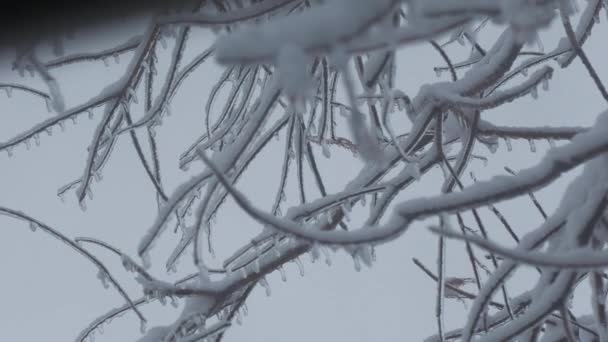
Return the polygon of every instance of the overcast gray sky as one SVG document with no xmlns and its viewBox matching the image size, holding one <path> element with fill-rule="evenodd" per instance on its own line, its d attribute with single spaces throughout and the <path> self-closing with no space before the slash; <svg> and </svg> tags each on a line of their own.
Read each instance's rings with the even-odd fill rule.
<svg viewBox="0 0 608 342">
<path fill-rule="evenodd" d="M 425 229 L 428 221 L 414 225 L 402 238 L 377 248 L 378 259 L 373 268 L 355 272 L 352 259 L 342 252 L 332 255 L 332 266 L 328 267 L 322 260 L 312 265 L 307 255 L 303 260 L 307 274 L 301 278 L 294 263 L 286 267 L 288 280 L 284 284 L 277 273 L 267 277 L 273 292 L 268 298 L 262 289 L 256 289 L 248 302 L 249 315 L 227 332 L 226 341 L 418 341 L 435 333 L 434 306 L 435 283 L 414 266 L 410 258 L 416 257 L 434 269 L 436 238 Z M 100 182 L 93 185 L 94 198 L 84 213 L 78 207 L 74 193 L 69 191 L 63 204 L 57 197 L 57 189 L 81 175 L 86 157 L 86 150 L 100 117 L 97 109 L 93 121 L 82 115 L 75 124 L 68 120 L 64 133 L 57 126 L 52 137 L 41 135 L 41 146 L 18 146 L 10 159 L 5 152 L 0 154 L 0 205 L 24 211 L 54 227 L 69 237 L 84 236 L 99 238 L 135 256 L 137 243 L 155 218 L 156 206 L 153 190 L 126 135 L 118 143 Z M 72 250 L 41 232 L 31 233 L 26 224 L 0 215 L 0 265 L 2 269 L 0 319 L 0 341 L 72 341 L 87 324 L 106 311 L 124 303 L 114 289 L 103 289 L 93 265 Z M 525 125 L 588 126 L 606 106 L 578 60 L 567 70 L 556 69 L 548 92 L 541 91 L 538 101 L 527 97 L 483 114 L 484 119 L 500 124 Z M 173 114 L 158 131 L 163 178 L 167 189 L 173 189 L 201 168 L 200 163 L 186 173 L 177 168 L 177 156 L 203 131 L 202 113 L 206 95 L 219 74 L 219 67 L 209 62 L 189 79 L 171 105 Z M 124 54 L 117 65 L 112 59 L 108 68 L 101 62 L 78 63 L 53 72 L 61 86 L 68 108 L 83 102 L 121 75 L 131 54 Z M 47 112 L 44 100 L 15 91 L 10 98 L 0 92 L 0 141 L 5 141 L 18 133 L 55 114 Z M 400 49 L 398 55 L 398 86 L 412 96 L 422 84 L 438 80 L 432 67 L 443 63 L 428 43 Z M 282 138 L 267 149 L 237 186 L 268 209 L 276 190 L 283 145 Z M 218 216 L 214 232 L 218 258 L 209 262 L 217 265 L 236 248 L 252 237 L 260 228 L 230 201 Z M 470 167 L 480 179 L 503 173 L 503 165 L 517 170 L 534 164 L 550 146 L 545 142 L 537 142 L 537 153 L 532 153 L 526 141 L 514 141 L 511 153 L 502 141 L 499 150 L 493 156 L 481 145 L 476 152 L 491 158 L 488 166 L 475 160 Z M 109 47 L 141 32 L 141 20 L 76 34 L 75 40 L 67 43 L 67 52 L 88 51 Z M 321 168 L 330 192 L 338 191 L 363 165 L 347 152 L 332 148 L 332 158 L 321 160 Z M 526 197 L 497 205 L 521 235 L 542 221 Z M 585 48 L 603 80 L 608 82 L 608 49 L 605 43 L 605 18 L 602 12 L 602 24 L 596 27 Z M 95 341 L 134 341 L 141 335 L 134 313 L 130 312 L 106 327 Z M 106 263 L 133 297 L 139 297 L 140 288 L 115 257 L 104 250 L 92 247 L 91 251 Z M 435 169 L 419 183 L 404 192 L 396 201 L 436 194 L 441 177 L 440 169 Z M 448 276 L 466 276 L 470 274 L 460 243 L 449 241 L 448 246 Z M 152 303 L 142 309 L 152 325 L 172 323 L 181 310 Z M 569 174 L 538 194 L 539 201 L 550 211 L 557 205 L 564 187 L 574 174 Z M 44 83 L 29 76 L 22 78 L 10 70 L 11 57 L 0 61 L 0 82 L 17 82 L 45 90 Z M 164 260 L 178 239 L 167 233 L 152 255 L 155 274 L 161 274 Z M 459 327 L 464 321 L 464 307 L 459 302 L 447 301 L 447 328 Z M 214 37 L 198 29 L 191 39 L 186 59 L 205 49 Z M 513 295 L 525 290 L 536 278 L 525 268 L 509 287 Z M 507 236 L 487 210 L 482 210 L 492 237 L 507 243 Z M 546 51 L 552 49 L 563 32 L 559 24 L 542 34 Z M 588 302 L 576 302 L 575 313 L 590 312 Z M 497 29 L 490 28 L 481 41 L 488 47 Z M 184 259 L 178 274 L 186 274 L 191 270 Z M 464 57 L 463 51 L 453 49 L 454 61 Z M 40 49 L 42 56 L 48 55 L 48 49 Z"/>
</svg>

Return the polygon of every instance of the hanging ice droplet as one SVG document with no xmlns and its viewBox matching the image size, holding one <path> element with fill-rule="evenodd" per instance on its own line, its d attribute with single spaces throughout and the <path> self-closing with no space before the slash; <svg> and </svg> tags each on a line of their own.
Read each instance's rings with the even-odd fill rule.
<svg viewBox="0 0 608 342">
<path fill-rule="evenodd" d="M 140 320 L 140 333 L 143 334 L 146 332 L 147 328 L 147 326 L 146 321 L 142 320 Z"/>
<path fill-rule="evenodd" d="M 103 178 L 102 174 L 100 170 L 98 170 L 93 173 L 93 176 L 96 182 L 100 182 Z"/>
<path fill-rule="evenodd" d="M 108 276 L 107 275 L 104 271 L 100 269 L 97 274 L 97 277 L 101 282 L 104 288 L 107 289 L 109 288 Z"/>
<path fill-rule="evenodd" d="M 285 269 L 281 266 L 278 267 L 280 273 L 281 279 L 284 282 L 286 282 L 287 278 L 286 279 L 286 274 Z"/>
<path fill-rule="evenodd" d="M 537 99 L 538 97 L 538 91 L 536 86 L 535 86 L 531 88 L 530 92 L 533 99 Z"/>
<path fill-rule="evenodd" d="M 324 157 L 329 159 L 331 157 L 331 153 L 328 144 L 323 142 L 321 145 L 322 145 L 322 152 L 324 156 Z"/>
<path fill-rule="evenodd" d="M 296 257 L 294 260 L 298 268 L 299 273 L 302 278 L 305 274 L 305 272 L 303 264 L 299 257 Z"/>
<path fill-rule="evenodd" d="M 12 87 L 8 86 L 4 88 L 5 90 L 6 96 L 9 98 L 13 97 L 12 96 Z"/>
<path fill-rule="evenodd" d="M 48 97 L 45 98 L 45 103 L 47 111 L 48 113 L 49 111 L 49 113 L 53 111 L 52 102 L 52 100 Z"/>
<path fill-rule="evenodd" d="M 58 123 L 62 132 L 65 131 L 65 122 L 63 121 L 59 121 L 59 123 Z"/>
<path fill-rule="evenodd" d="M 316 261 L 319 257 L 320 252 L 319 249 L 319 244 L 314 242 L 310 249 L 311 263 L 315 263 Z"/>
<path fill-rule="evenodd" d="M 328 249 L 324 247 L 320 247 L 322 253 L 324 254 L 325 262 L 328 266 L 331 266 L 332 264 L 330 253 Z"/>
<path fill-rule="evenodd" d="M 31 141 L 28 139 L 27 139 L 23 142 L 25 142 L 26 148 L 28 150 L 30 150 L 31 146 Z"/>
<path fill-rule="evenodd" d="M 363 194 L 360 198 L 361 205 L 364 206 L 366 205 L 366 196 L 364 195 Z"/>
<path fill-rule="evenodd" d="M 489 150 L 492 154 L 495 154 L 497 152 L 499 145 L 497 142 L 491 142 L 487 144 L 487 146 Z"/>
<path fill-rule="evenodd" d="M 128 89 L 128 94 L 130 98 L 133 103 L 138 104 L 138 98 L 136 93 L 134 89 L 132 87 Z"/>
<path fill-rule="evenodd" d="M 465 42 L 464 44 L 464 34 L 460 34 L 459 34 L 457 39 L 456 37 L 456 41 L 462 46 L 464 46 Z"/>
<path fill-rule="evenodd" d="M 14 148 L 10 147 L 7 147 L 6 150 L 7 154 L 9 158 L 13 156 L 13 152 L 12 149 Z"/>
<path fill-rule="evenodd" d="M 101 58 L 103 59 L 102 60 L 105 67 L 109 67 L 109 62 L 107 57 L 105 56 Z"/>
<path fill-rule="evenodd" d="M 359 258 L 356 254 L 354 255 L 353 256 L 354 268 L 356 272 L 360 272 L 361 270 L 361 263 Z"/>
<path fill-rule="evenodd" d="M 550 138 L 548 139 L 547 140 L 551 148 L 555 148 L 556 147 L 555 140 Z"/>
<path fill-rule="evenodd" d="M 236 310 L 235 313 L 235 317 L 236 321 L 239 326 L 242 325 L 242 316 L 240 311 L 238 310 Z"/>
<path fill-rule="evenodd" d="M 247 303 L 243 303 L 241 307 L 243 315 L 246 316 L 248 315 L 248 308 L 246 304 Z"/>
<path fill-rule="evenodd" d="M 521 70 L 521 72 L 523 76 L 527 76 L 528 75 L 528 71 L 529 69 L 527 68 L 525 68 Z"/>
<path fill-rule="evenodd" d="M 168 117 L 172 115 L 171 109 L 169 105 L 170 104 L 165 104 L 163 108 L 164 108 L 164 114 Z"/>
<path fill-rule="evenodd" d="M 267 281 L 265 277 L 261 277 L 259 281 L 260 285 L 265 289 L 265 292 L 266 296 L 270 296 L 271 294 L 271 289 L 268 282 Z"/>
<path fill-rule="evenodd" d="M 29 227 L 32 232 L 36 232 L 37 228 L 38 228 L 38 224 L 36 222 L 30 221 L 29 226 Z"/>
<path fill-rule="evenodd" d="M 505 144 L 507 148 L 507 151 L 510 152 L 512 151 L 512 146 L 510 138 L 506 137 L 505 139 L 504 137 Z"/>
<path fill-rule="evenodd" d="M 549 89 L 549 81 L 547 77 L 543 78 L 541 82 L 543 91 L 548 91 Z"/>
<path fill-rule="evenodd" d="M 92 110 L 90 108 L 89 110 L 88 108 L 87 113 L 89 119 L 93 119 L 94 118 L 94 114 Z"/>
<path fill-rule="evenodd" d="M 179 303 L 176 297 L 172 296 L 170 296 L 170 302 L 172 307 L 177 308 L 179 305 Z"/>
<path fill-rule="evenodd" d="M 436 76 L 436 77 L 440 78 L 438 77 L 441 77 L 442 73 L 442 69 L 438 67 L 434 68 Z"/>
<path fill-rule="evenodd" d="M 254 261 L 254 269 L 255 273 L 260 273 L 261 270 L 260 259 L 258 256 Z"/>
<path fill-rule="evenodd" d="M 417 181 L 419 181 L 421 178 L 421 173 L 420 166 L 418 162 L 410 162 L 406 167 L 408 170 L 409 175 L 415 179 Z"/>
<path fill-rule="evenodd" d="M 83 197 L 83 199 L 79 201 L 79 205 L 80 209 L 84 212 L 86 212 L 87 208 L 86 202 Z"/>
<path fill-rule="evenodd" d="M 120 62 L 120 57 L 119 53 L 115 53 L 113 54 L 114 62 L 117 64 L 121 63 Z"/>
<path fill-rule="evenodd" d="M 530 147 L 530 151 L 534 153 L 535 151 L 536 153 L 536 148 L 535 141 L 532 139 L 528 140 L 528 142 Z"/>
<path fill-rule="evenodd" d="M 48 136 L 52 136 L 53 135 L 52 126 L 48 126 L 50 127 L 45 128 L 45 132 L 46 132 Z"/>
</svg>

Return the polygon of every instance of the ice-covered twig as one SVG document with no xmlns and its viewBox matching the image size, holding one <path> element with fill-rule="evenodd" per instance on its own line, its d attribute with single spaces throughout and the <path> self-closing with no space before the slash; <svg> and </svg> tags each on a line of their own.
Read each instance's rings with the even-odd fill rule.
<svg viewBox="0 0 608 342">
<path fill-rule="evenodd" d="M 136 307 L 134 303 L 126 292 L 111 274 L 107 268 L 102 262 L 89 252 L 78 244 L 55 229 L 40 221 L 22 212 L 8 208 L 0 207 L 0 214 L 15 218 L 28 223 L 32 230 L 40 229 L 65 244 L 72 248 L 79 253 L 96 266 L 103 275 L 115 288 L 137 315 L 142 322 L 145 322 L 146 320 L 140 311 Z"/>
</svg>

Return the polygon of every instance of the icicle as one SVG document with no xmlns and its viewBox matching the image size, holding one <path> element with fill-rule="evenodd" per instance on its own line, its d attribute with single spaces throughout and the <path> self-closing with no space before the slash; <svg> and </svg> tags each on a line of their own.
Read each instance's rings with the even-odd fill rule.
<svg viewBox="0 0 608 342">
<path fill-rule="evenodd" d="M 555 140 L 550 138 L 548 139 L 547 140 L 551 148 L 555 148 L 556 147 Z"/>
<path fill-rule="evenodd" d="M 6 148 L 6 151 L 9 158 L 13 156 L 12 146 L 10 146 Z"/>
<path fill-rule="evenodd" d="M 439 68 L 435 68 L 435 71 L 436 77 L 439 77 L 437 78 L 441 77 L 442 73 L 442 70 Z"/>
<path fill-rule="evenodd" d="M 5 90 L 6 96 L 9 98 L 13 97 L 12 96 L 12 87 L 8 86 L 4 88 Z"/>
<path fill-rule="evenodd" d="M 165 104 L 163 108 L 164 110 L 164 114 L 168 117 L 172 115 L 171 109 L 169 105 L 170 104 Z"/>
<path fill-rule="evenodd" d="M 286 273 L 283 267 L 281 266 L 278 267 L 280 273 L 281 279 L 284 282 L 286 282 L 287 278 L 286 277 Z"/>
<path fill-rule="evenodd" d="M 76 125 L 77 123 L 77 116 L 73 116 L 70 118 L 73 124 Z"/>
<path fill-rule="evenodd" d="M 105 57 L 102 57 L 102 60 L 105 67 L 109 67 L 109 62 L 107 56 L 103 56 Z"/>
<path fill-rule="evenodd" d="M 339 114 L 343 117 L 349 117 L 348 109 L 347 107 L 342 105 L 343 106 L 339 106 Z"/>
<path fill-rule="evenodd" d="M 100 182 L 103 178 L 102 174 L 100 170 L 96 170 L 98 171 L 93 172 L 93 176 L 96 182 Z"/>
<path fill-rule="evenodd" d="M 88 199 L 91 200 L 93 199 L 93 194 L 91 188 L 92 187 L 87 187 L 86 192 Z"/>
<path fill-rule="evenodd" d="M 360 272 L 361 270 L 361 263 L 359 257 L 358 258 L 357 254 L 353 254 L 352 256 L 354 264 L 354 268 L 356 272 Z"/>
<path fill-rule="evenodd" d="M 134 89 L 129 87 L 128 94 L 130 98 L 133 102 L 133 103 L 138 104 L 138 98 L 136 93 Z"/>
<path fill-rule="evenodd" d="M 315 135 L 317 133 L 317 129 L 316 125 L 313 120 L 310 125 L 308 129 L 310 135 Z"/>
<path fill-rule="evenodd" d="M 29 150 L 30 150 L 31 146 L 31 141 L 28 139 L 25 140 L 26 149 Z"/>
<path fill-rule="evenodd" d="M 492 154 L 495 154 L 497 152 L 499 145 L 497 142 L 491 142 L 487 144 L 487 146 L 489 150 Z"/>
<path fill-rule="evenodd" d="M 322 253 L 324 254 L 325 262 L 328 266 L 331 266 L 332 264 L 330 253 L 328 249 L 322 246 L 320 248 Z"/>
<path fill-rule="evenodd" d="M 59 123 L 58 123 L 62 132 L 66 131 L 65 130 L 65 122 L 63 121 L 59 121 Z"/>
<path fill-rule="evenodd" d="M 544 46 L 538 33 L 536 33 L 536 37 L 535 38 L 537 46 L 540 52 L 544 52 Z"/>
<path fill-rule="evenodd" d="M 376 261 L 376 254 L 375 247 L 372 245 L 370 245 L 371 261 L 374 262 Z"/>
<path fill-rule="evenodd" d="M 256 273 L 260 273 L 261 269 L 261 267 L 259 257 L 254 260 L 254 272 Z"/>
<path fill-rule="evenodd" d="M 52 126 L 48 126 L 50 127 L 45 128 L 45 132 L 46 132 L 48 136 L 52 136 L 53 135 Z"/>
<path fill-rule="evenodd" d="M 177 308 L 178 308 L 179 304 L 178 300 L 174 296 L 170 296 L 170 302 L 172 307 Z"/>
<path fill-rule="evenodd" d="M 260 285 L 265 289 L 265 293 L 268 298 L 271 294 L 271 289 L 265 277 L 261 277 L 259 281 Z"/>
<path fill-rule="evenodd" d="M 328 144 L 324 142 L 321 143 L 322 148 L 322 152 L 324 156 L 324 157 L 329 159 L 331 157 L 331 153 Z"/>
<path fill-rule="evenodd" d="M 104 271 L 100 269 L 98 272 L 97 277 L 101 282 L 104 288 L 107 289 L 109 288 L 108 276 L 107 275 Z"/>
<path fill-rule="evenodd" d="M 320 251 L 319 250 L 319 244 L 314 242 L 310 249 L 311 263 L 315 263 L 319 256 Z"/>
<path fill-rule="evenodd" d="M 45 104 L 47 109 L 47 113 L 48 111 L 49 113 L 53 111 L 52 103 L 51 99 L 47 97 L 46 99 L 45 97 Z"/>
<path fill-rule="evenodd" d="M 151 266 L 151 260 L 149 252 L 146 252 L 141 256 L 142 260 L 143 267 L 146 269 L 149 269 Z"/>
<path fill-rule="evenodd" d="M 542 79 L 541 84 L 542 82 L 542 87 L 543 91 L 548 91 L 549 89 L 549 81 L 547 77 L 546 77 Z"/>
<path fill-rule="evenodd" d="M 237 310 L 235 311 L 236 321 L 238 325 L 242 325 L 242 316 L 239 310 Z"/>
<path fill-rule="evenodd" d="M 305 274 L 305 272 L 304 267 L 302 261 L 298 258 L 300 257 L 296 257 L 294 260 L 298 268 L 299 273 L 302 278 Z"/>
<path fill-rule="evenodd" d="M 536 153 L 536 147 L 534 139 L 529 139 L 528 142 L 530 147 L 530 151 L 534 153 L 535 151 Z"/>
<path fill-rule="evenodd" d="M 530 92 L 533 99 L 537 99 L 538 97 L 538 91 L 536 86 L 535 86 L 531 88 Z"/>
<path fill-rule="evenodd" d="M 36 232 L 37 228 L 38 228 L 38 224 L 36 222 L 30 221 L 29 226 L 29 227 L 32 232 Z"/>
<path fill-rule="evenodd" d="M 141 334 L 144 334 L 146 332 L 147 328 L 147 326 L 146 321 L 142 320 L 140 322 L 140 330 Z"/>
<path fill-rule="evenodd" d="M 245 302 L 241 305 L 241 309 L 244 316 L 247 316 L 248 314 L 248 308 Z"/>
<path fill-rule="evenodd" d="M 115 53 L 113 54 L 114 62 L 117 64 L 121 63 L 120 62 L 120 57 L 119 53 Z"/>
<path fill-rule="evenodd" d="M 58 192 L 58 196 L 61 202 L 64 203 L 65 203 L 65 193 L 63 192 L 59 193 Z"/>
<path fill-rule="evenodd" d="M 421 172 L 420 167 L 418 162 L 410 162 L 412 163 L 408 163 L 407 168 L 410 176 L 411 176 L 417 181 L 419 181 L 421 177 Z"/>
<path fill-rule="evenodd" d="M 79 201 L 79 205 L 80 209 L 84 212 L 86 212 L 87 208 L 86 201 L 83 199 Z"/>
<path fill-rule="evenodd" d="M 363 195 L 361 196 L 360 197 L 360 201 L 362 206 L 366 206 L 366 197 L 367 196 Z"/>
<path fill-rule="evenodd" d="M 510 152 L 512 151 L 512 146 L 511 141 L 509 137 L 505 137 L 504 139 L 506 147 L 507 147 L 507 151 Z"/>
<path fill-rule="evenodd" d="M 465 46 L 464 34 L 460 34 L 459 36 L 458 34 L 457 41 L 461 46 Z"/>
</svg>

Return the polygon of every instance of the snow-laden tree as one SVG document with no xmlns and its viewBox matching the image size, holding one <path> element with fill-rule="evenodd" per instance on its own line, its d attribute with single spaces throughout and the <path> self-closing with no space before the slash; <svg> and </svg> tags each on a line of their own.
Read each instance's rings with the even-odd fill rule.
<svg viewBox="0 0 608 342">
<path fill-rule="evenodd" d="M 78 146 L 87 153 L 80 177 L 57 190 L 59 196 L 74 195 L 82 210 L 95 205 L 92 189 L 104 186 L 101 178 L 119 140 L 130 140 L 156 198 L 158 210 L 149 212 L 155 220 L 136 244 L 138 255 L 131 255 L 98 238 L 71 237 L 28 213 L 28 208 L 0 207 L 1 214 L 26 222 L 33 231 L 47 234 L 74 249 L 98 269 L 98 278 L 123 296 L 125 305 L 102 314 L 79 334 L 77 341 L 90 341 L 106 323 L 128 311 L 142 321 L 142 341 L 220 341 L 233 322 L 241 321 L 251 289 L 258 285 L 271 292 L 266 276 L 275 271 L 285 277 L 284 265 L 294 262 L 303 274 L 303 255 L 331 263 L 331 255 L 342 250 L 351 256 L 357 271 L 376 263 L 376 250 L 397 239 L 407 239 L 410 226 L 422 220 L 437 237 L 437 264 L 430 268 L 414 258 L 421 271 L 436 281 L 436 314 L 437 334 L 427 341 L 502 341 L 608 341 L 606 298 L 608 222 L 604 216 L 608 202 L 608 110 L 598 114 L 593 126 L 504 126 L 493 123 L 490 113 L 513 102 L 537 97 L 540 87 L 549 98 L 551 78 L 579 60 L 587 72 L 578 79 L 591 85 L 606 109 L 608 94 L 583 45 L 608 5 L 606 0 L 220 0 L 200 1 L 145 17 L 145 29 L 116 46 L 92 53 L 62 52 L 63 37 L 53 40 L 56 57 L 43 56 L 44 42 L 20 42 L 13 65 L 16 73 L 31 72 L 47 89 L 14 83 L 0 83 L 7 94 L 22 92 L 45 101 L 52 116 L 0 142 L 0 149 L 10 156 L 23 145 L 28 148 L 70 121 L 88 115 L 96 124 L 88 146 Z M 179 156 L 179 167 L 193 175 L 178 186 L 167 186 L 161 168 L 156 132 L 181 113 L 171 113 L 180 93 L 187 92 L 189 77 L 216 61 L 221 71 L 209 91 L 189 93 L 189 100 L 197 105 L 199 137 Z M 116 79 L 87 101 L 66 106 L 64 86 L 54 77 L 69 65 L 105 63 L 114 59 L 123 67 Z M 530 167 L 477 181 L 467 173 L 501 145 L 510 150 L 513 139 L 528 141 L 533 152 L 538 141 L 549 141 L 551 148 Z M 419 44 L 428 44 L 444 62 L 434 68 L 450 77 L 407 91 L 399 87 L 400 70 L 407 62 L 398 53 Z M 214 217 L 231 200 L 257 223 L 258 233 L 227 255 L 214 255 L 215 231 L 233 229 Z M 251 163 L 265 157 L 262 151 L 272 144 L 281 144 L 281 154 L 265 163 L 280 176 L 262 181 L 272 185 L 265 194 L 246 195 L 238 188 Z M 495 204 L 516 198 L 523 203 L 531 203 L 543 219 L 542 224 L 514 228 Z M 582 172 L 567 188 L 557 209 L 548 213 L 533 194 L 580 166 Z M 183 305 L 172 324 L 147 328 L 141 306 L 156 301 Z M 97 256 L 101 249 L 115 255 L 139 286 L 142 298 L 132 298 L 115 277 L 115 270 Z M 463 327 L 449 331 L 444 328 L 444 299 L 457 299 L 467 304 L 468 316 Z M 460 255 L 469 263 L 467 276 L 450 276 L 445 249 L 448 239 L 462 240 Z M 574 316 L 569 307 L 578 286 L 589 282 L 592 309 L 587 316 Z M 520 294 L 509 291 L 510 276 L 522 265 L 531 265 L 539 273 Z M 328 190 L 326 176 L 335 172 L 350 177 L 343 169 L 353 169 L 354 174 L 339 191 Z M 549 27 L 559 27 L 562 39 L 544 51 L 543 35 Z M 322 173 L 320 165 L 328 165 L 340 150 L 352 157 L 352 165 L 336 165 Z M 169 254 L 150 256 L 158 244 L 168 245 L 170 235 L 179 236 Z M 402 199 L 414 185 L 423 185 L 431 197 Z M 424 182 L 433 170 L 442 170 L 442 183 Z M 505 229 L 514 242 L 492 239 L 497 229 Z M 499 223 L 488 226 L 480 209 L 488 209 Z M 213 44 L 201 47 L 209 33 L 214 32 Z M 533 113 L 551 122 L 552 113 Z M 464 50 L 468 56 L 452 58 Z"/>
</svg>

